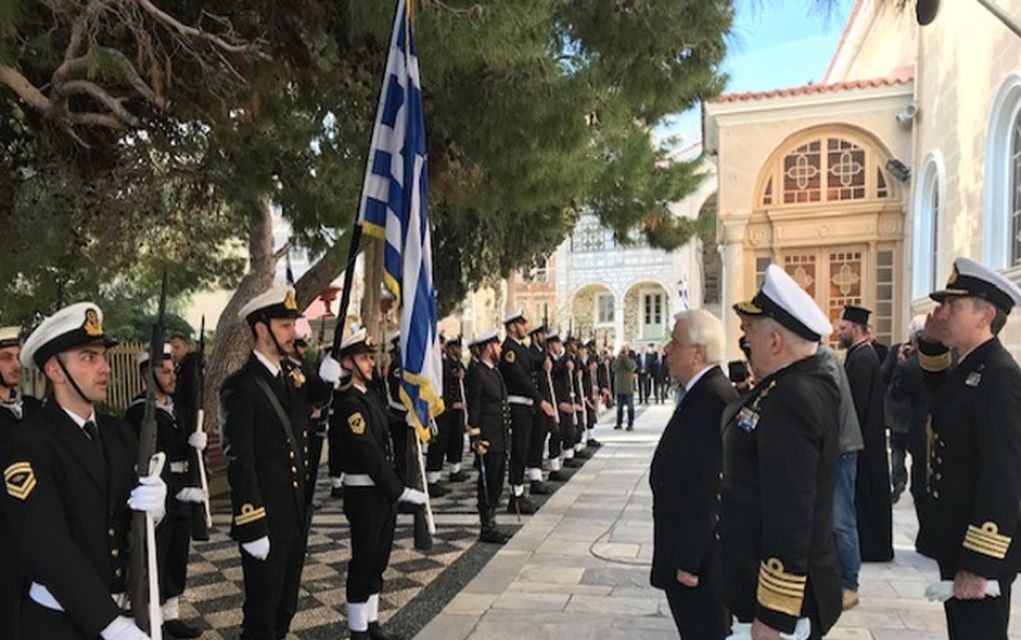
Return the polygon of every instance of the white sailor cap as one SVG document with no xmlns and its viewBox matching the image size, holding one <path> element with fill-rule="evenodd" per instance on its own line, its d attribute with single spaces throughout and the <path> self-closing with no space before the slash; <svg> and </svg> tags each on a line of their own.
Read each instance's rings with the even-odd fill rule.
<svg viewBox="0 0 1021 640">
<path fill-rule="evenodd" d="M 526 322 L 526 320 L 523 313 L 523 309 L 519 309 L 506 316 L 503 320 L 503 324 L 506 325 L 519 322 L 522 323 Z"/>
<path fill-rule="evenodd" d="M 4 327 L 0 327 L 0 348 L 15 346 L 21 345 L 20 335 L 21 337 L 21 329 L 17 326 L 8 326 Z"/>
<path fill-rule="evenodd" d="M 339 352 L 333 356 L 338 360 L 343 357 L 356 355 L 362 353 L 375 353 L 376 347 L 371 337 L 367 333 L 366 329 L 361 329 L 342 341 Z"/>
<path fill-rule="evenodd" d="M 818 341 L 834 332 L 831 323 L 812 297 L 803 289 L 779 266 L 771 264 L 767 269 L 762 287 L 751 301 L 734 304 L 733 309 L 740 314 L 750 316 L 769 316 L 786 328 L 807 340 Z"/>
<path fill-rule="evenodd" d="M 1008 315 L 1016 304 L 1021 304 L 1021 289 L 1003 275 L 971 259 L 962 257 L 955 260 L 952 273 L 945 288 L 930 294 L 930 298 L 941 304 L 951 297 L 975 297 L 985 299 Z"/>
<path fill-rule="evenodd" d="M 254 325 L 259 320 L 267 321 L 274 318 L 286 318 L 293 319 L 301 316 L 297 305 L 294 288 L 286 285 L 272 287 L 262 294 L 255 297 L 245 305 L 238 314 L 240 319 Z"/>
<path fill-rule="evenodd" d="M 493 329 L 479 335 L 469 343 L 469 346 L 474 348 L 483 346 L 490 342 L 498 342 L 499 340 L 497 330 Z"/>
<path fill-rule="evenodd" d="M 560 334 L 556 331 L 553 331 L 546 336 L 546 342 L 549 343 L 557 342 L 561 342 Z"/>
<path fill-rule="evenodd" d="M 150 351 L 148 348 L 137 354 L 136 359 L 137 363 L 140 367 L 149 363 L 150 359 Z M 168 360 L 172 358 L 171 347 L 169 343 L 164 343 L 163 348 L 163 360 Z"/>
<path fill-rule="evenodd" d="M 116 341 L 104 335 L 102 323 L 103 317 L 101 309 L 93 303 L 81 302 L 65 307 L 44 320 L 29 336 L 24 343 L 21 354 L 21 363 L 26 367 L 34 365 L 41 369 L 50 357 L 76 347 L 94 343 L 101 343 L 108 347 L 116 345 Z"/>
</svg>

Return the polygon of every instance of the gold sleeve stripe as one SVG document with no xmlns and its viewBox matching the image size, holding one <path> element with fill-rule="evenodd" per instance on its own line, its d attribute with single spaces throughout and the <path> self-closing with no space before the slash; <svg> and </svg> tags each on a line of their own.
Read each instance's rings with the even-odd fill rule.
<svg viewBox="0 0 1021 640">
<path fill-rule="evenodd" d="M 992 522 L 986 522 L 980 527 L 969 525 L 964 541 L 963 547 L 977 553 L 998 559 L 1004 559 L 1011 544 L 1011 537 L 999 535 L 997 525 Z"/>
<path fill-rule="evenodd" d="M 919 352 L 919 363 L 921 368 L 925 371 L 933 373 L 938 373 L 947 370 L 951 364 L 951 356 L 949 350 L 941 355 L 929 355 Z"/>
<path fill-rule="evenodd" d="M 241 510 L 241 513 L 235 516 L 234 521 L 235 525 L 242 526 L 255 522 L 266 517 L 266 512 L 264 507 L 255 508 L 252 504 L 244 504 Z"/>
<path fill-rule="evenodd" d="M 801 615 L 804 593 L 807 577 L 785 572 L 782 562 L 775 558 L 771 558 L 760 565 L 757 593 L 757 599 L 762 606 L 777 611 L 796 617 Z"/>
<path fill-rule="evenodd" d="M 478 428 L 471 428 L 469 431 L 469 436 L 473 438 L 477 437 L 481 434 L 481 430 Z"/>
</svg>

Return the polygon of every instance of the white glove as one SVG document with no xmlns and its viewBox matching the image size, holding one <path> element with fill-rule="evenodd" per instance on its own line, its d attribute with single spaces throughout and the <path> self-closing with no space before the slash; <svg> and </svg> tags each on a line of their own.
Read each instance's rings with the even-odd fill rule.
<svg viewBox="0 0 1021 640">
<path fill-rule="evenodd" d="M 810 620 L 806 618 L 801 618 L 797 621 L 795 631 L 789 634 L 785 633 L 778 634 L 782 640 L 807 640 L 811 634 L 811 627 Z M 740 623 L 735 620 L 732 629 L 732 634 L 725 639 L 727 640 L 751 640 L 751 623 Z"/>
<path fill-rule="evenodd" d="M 326 382 L 335 385 L 339 382 L 343 374 L 343 370 L 339 362 L 331 356 L 324 357 L 320 365 L 319 372 L 319 377 Z"/>
<path fill-rule="evenodd" d="M 152 518 L 157 525 L 164 517 L 166 509 L 165 503 L 167 494 L 167 486 L 159 476 L 146 476 L 139 478 L 139 484 L 132 491 L 128 500 L 128 504 L 132 510 L 144 512 Z"/>
<path fill-rule="evenodd" d="M 926 587 L 925 594 L 927 600 L 935 602 L 945 602 L 953 597 L 953 580 L 946 580 L 931 583 Z M 987 580 L 986 589 L 986 597 L 998 597 L 1001 595 L 999 582 L 995 580 Z"/>
<path fill-rule="evenodd" d="M 206 449 L 208 442 L 208 435 L 203 431 L 196 431 L 190 434 L 187 442 L 191 447 L 199 451 L 202 451 Z"/>
<path fill-rule="evenodd" d="M 179 502 L 188 503 L 204 503 L 206 498 L 206 493 L 203 489 L 196 487 L 189 487 L 180 490 L 176 496 L 176 498 Z"/>
<path fill-rule="evenodd" d="M 241 545 L 244 551 L 253 558 L 260 560 L 264 560 L 268 557 L 270 550 L 270 541 L 267 535 L 248 543 L 244 543 Z"/>
<path fill-rule="evenodd" d="M 398 501 L 408 503 L 419 506 L 426 505 L 427 497 L 425 493 L 419 490 L 408 487 L 406 487 L 398 499 Z"/>
<path fill-rule="evenodd" d="M 149 636 L 137 627 L 131 619 L 124 616 L 117 616 L 106 628 L 101 631 L 101 637 L 105 640 L 149 640 Z"/>
</svg>

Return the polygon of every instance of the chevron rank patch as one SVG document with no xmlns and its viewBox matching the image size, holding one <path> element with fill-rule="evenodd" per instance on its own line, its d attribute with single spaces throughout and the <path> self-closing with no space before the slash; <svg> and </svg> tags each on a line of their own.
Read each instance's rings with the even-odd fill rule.
<svg viewBox="0 0 1021 640">
<path fill-rule="evenodd" d="M 356 435 L 362 435 L 365 430 L 365 420 L 360 412 L 349 416 L 348 421 L 351 431 Z"/>
<path fill-rule="evenodd" d="M 30 463 L 26 462 L 16 462 L 7 467 L 4 471 L 4 477 L 5 489 L 8 495 L 19 500 L 25 501 L 36 487 L 37 481 Z"/>
</svg>

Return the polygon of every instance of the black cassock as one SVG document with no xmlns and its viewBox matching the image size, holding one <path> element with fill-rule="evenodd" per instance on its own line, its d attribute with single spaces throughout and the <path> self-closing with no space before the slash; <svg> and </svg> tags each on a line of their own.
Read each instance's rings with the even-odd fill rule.
<svg viewBox="0 0 1021 640">
<path fill-rule="evenodd" d="M 855 498 L 860 549 L 863 561 L 888 561 L 893 558 L 891 489 L 883 403 L 885 390 L 883 385 L 879 358 L 872 344 L 865 342 L 854 346 L 848 350 L 845 367 L 864 441 L 865 449 L 859 452 Z"/>
</svg>

